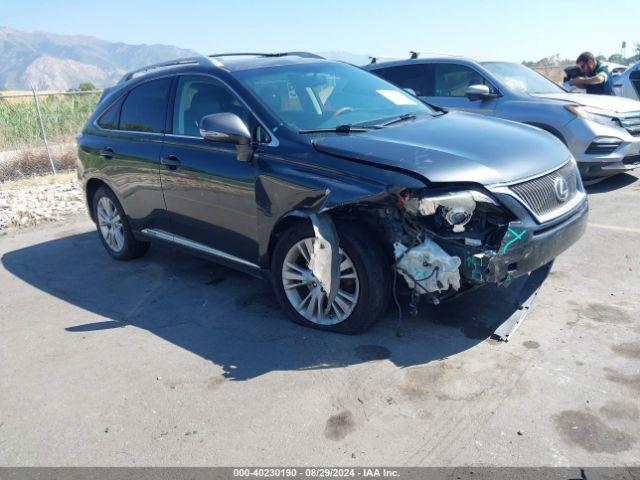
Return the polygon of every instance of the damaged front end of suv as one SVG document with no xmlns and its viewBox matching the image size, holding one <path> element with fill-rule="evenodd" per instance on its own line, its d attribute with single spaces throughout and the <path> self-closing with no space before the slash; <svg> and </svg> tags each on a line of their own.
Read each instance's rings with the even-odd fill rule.
<svg viewBox="0 0 640 480">
<path fill-rule="evenodd" d="M 333 301 L 336 293 L 329 287 L 339 285 L 336 277 L 331 281 L 331 269 L 337 275 L 339 271 L 337 256 L 332 259 L 331 252 L 337 252 L 338 236 L 322 234 L 333 229 L 318 226 L 332 221 L 356 223 L 366 227 L 368 231 L 380 233 L 376 240 L 383 244 L 390 258 L 390 268 L 393 273 L 392 288 L 395 296 L 397 290 L 410 294 L 409 314 L 417 315 L 419 303 L 425 301 L 435 305 L 482 286 L 492 284 L 509 287 L 516 278 L 528 275 L 535 270 L 548 268 L 555 257 L 580 238 L 586 226 L 587 200 L 574 160 L 570 159 L 560 168 L 534 179 L 506 186 L 432 185 L 422 188 L 404 189 L 394 188 L 394 192 L 371 203 L 369 199 L 313 217 L 318 249 L 311 261 L 325 266 L 318 276 L 328 288 L 329 301 Z M 506 339 L 515 327 L 515 323 L 499 338 Z M 528 311 L 521 306 L 517 324 Z"/>
</svg>

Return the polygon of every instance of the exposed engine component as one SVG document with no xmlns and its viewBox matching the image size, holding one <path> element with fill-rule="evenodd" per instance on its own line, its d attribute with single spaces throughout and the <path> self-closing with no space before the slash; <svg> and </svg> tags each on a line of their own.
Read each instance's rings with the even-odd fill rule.
<svg viewBox="0 0 640 480">
<path fill-rule="evenodd" d="M 399 242 L 394 243 L 394 252 L 396 260 L 396 268 L 406 281 L 409 287 L 419 294 L 445 291 L 451 288 L 457 291 L 460 287 L 460 269 L 461 261 L 459 257 L 449 255 L 436 243 L 430 239 L 425 240 L 411 249 Z"/>
<path fill-rule="evenodd" d="M 463 232 L 466 224 L 470 221 L 476 208 L 476 202 L 483 202 L 495 205 L 495 202 L 488 196 L 480 192 L 472 190 L 453 192 L 438 196 L 414 197 L 404 199 L 404 207 L 407 212 L 415 215 L 426 216 L 434 215 L 439 212 L 456 233 Z"/>
</svg>

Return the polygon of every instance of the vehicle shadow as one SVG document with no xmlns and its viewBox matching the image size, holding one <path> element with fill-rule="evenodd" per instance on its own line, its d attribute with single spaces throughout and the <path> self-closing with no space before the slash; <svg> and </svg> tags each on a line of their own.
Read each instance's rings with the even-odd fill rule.
<svg viewBox="0 0 640 480">
<path fill-rule="evenodd" d="M 623 188 L 637 181 L 637 177 L 631 174 L 625 173 L 621 173 L 607 178 L 597 183 L 585 187 L 588 194 L 595 194 L 606 193 Z"/>
<path fill-rule="evenodd" d="M 127 329 L 133 327 L 144 329 L 179 347 L 221 366 L 227 379 L 246 380 L 274 371 L 341 367 L 386 358 L 401 367 L 425 364 L 467 350 L 490 336 L 494 329 L 514 311 L 513 289 L 496 288 L 490 293 L 482 289 L 438 306 L 423 306 L 418 317 L 406 318 L 401 327 L 402 337 L 396 336 L 397 315 L 393 304 L 383 320 L 368 332 L 357 336 L 346 336 L 316 331 L 291 323 L 279 308 L 268 283 L 182 252 L 176 248 L 158 244 L 153 245 L 146 257 L 130 262 L 118 262 L 110 258 L 102 248 L 94 231 L 57 239 L 6 253 L 2 258 L 3 265 L 11 273 L 30 285 L 71 304 L 101 316 L 104 320 L 67 326 L 66 331 L 70 334 L 119 328 L 126 342 Z"/>
</svg>

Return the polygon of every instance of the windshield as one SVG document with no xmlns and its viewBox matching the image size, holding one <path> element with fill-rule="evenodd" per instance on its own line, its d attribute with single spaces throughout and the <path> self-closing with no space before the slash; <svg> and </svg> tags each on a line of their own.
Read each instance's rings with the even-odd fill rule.
<svg viewBox="0 0 640 480">
<path fill-rule="evenodd" d="M 562 88 L 542 75 L 520 64 L 507 62 L 481 62 L 482 66 L 490 72 L 496 77 L 510 90 L 531 94 L 561 93 L 566 92 Z"/>
<path fill-rule="evenodd" d="M 327 62 L 314 63 L 241 71 L 235 74 L 282 123 L 297 131 L 330 128 L 346 125 L 357 126 L 374 125 L 406 114 L 433 113 L 431 109 L 409 94 L 376 76 L 351 65 Z"/>
</svg>

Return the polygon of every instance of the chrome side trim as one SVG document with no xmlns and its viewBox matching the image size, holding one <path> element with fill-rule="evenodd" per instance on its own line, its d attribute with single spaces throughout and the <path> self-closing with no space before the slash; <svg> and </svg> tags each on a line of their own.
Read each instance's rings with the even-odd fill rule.
<svg viewBox="0 0 640 480">
<path fill-rule="evenodd" d="M 181 236 L 170 233 L 162 230 L 146 228 L 140 231 L 144 235 L 179 245 L 213 256 L 221 258 L 225 260 L 240 264 L 250 268 L 259 270 L 261 268 L 258 265 L 235 256 L 208 246 L 194 241 Z"/>
</svg>

